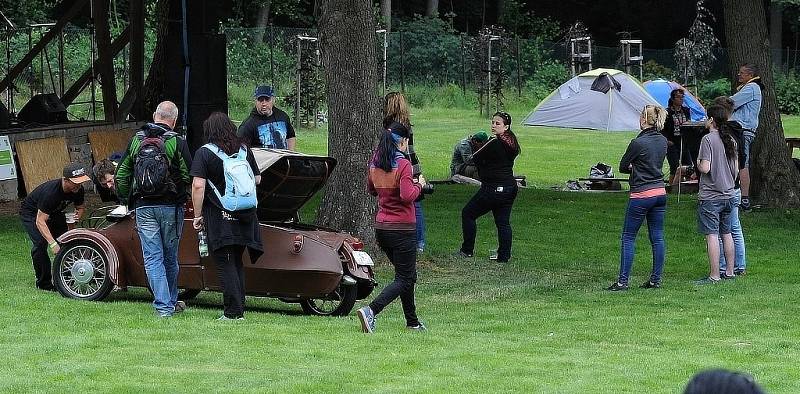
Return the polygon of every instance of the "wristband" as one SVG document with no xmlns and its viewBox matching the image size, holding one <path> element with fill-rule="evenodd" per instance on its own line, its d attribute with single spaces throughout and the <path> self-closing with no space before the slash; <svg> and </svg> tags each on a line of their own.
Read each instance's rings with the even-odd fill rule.
<svg viewBox="0 0 800 394">
<path fill-rule="evenodd" d="M 53 247 L 53 246 L 58 244 L 58 242 L 57 241 L 53 241 L 53 242 L 47 245 L 51 248 Z"/>
<path fill-rule="evenodd" d="M 194 219 L 201 219 L 204 217 L 202 216 L 196 216 L 198 217 L 194 217 Z"/>
</svg>

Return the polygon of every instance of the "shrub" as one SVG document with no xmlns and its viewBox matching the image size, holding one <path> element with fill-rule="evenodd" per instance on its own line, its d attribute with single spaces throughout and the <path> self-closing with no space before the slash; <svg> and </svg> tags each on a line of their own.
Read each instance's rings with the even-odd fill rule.
<svg viewBox="0 0 800 394">
<path fill-rule="evenodd" d="M 800 101 L 796 98 L 800 97 L 800 79 L 793 71 L 787 74 L 777 73 L 775 75 L 775 88 L 779 110 L 783 114 L 787 114 L 796 115 L 800 114 Z"/>
<path fill-rule="evenodd" d="M 713 100 L 715 98 L 719 96 L 730 96 L 731 84 L 727 78 L 722 78 L 711 81 L 698 81 L 697 98 L 705 105 L 709 105 Z"/>
</svg>

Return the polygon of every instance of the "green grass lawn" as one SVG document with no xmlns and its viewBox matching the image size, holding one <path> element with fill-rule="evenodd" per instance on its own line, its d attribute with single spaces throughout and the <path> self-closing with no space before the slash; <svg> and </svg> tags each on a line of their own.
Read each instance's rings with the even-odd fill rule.
<svg viewBox="0 0 800 394">
<path fill-rule="evenodd" d="M 430 330 L 425 333 L 406 332 L 399 303 L 393 304 L 378 318 L 378 331 L 371 337 L 360 333 L 356 317 L 326 318 L 302 316 L 297 306 L 266 299 L 248 298 L 246 321 L 223 324 L 213 320 L 221 313 L 221 295 L 203 292 L 186 313 L 169 320 L 155 319 L 147 292 L 140 289 L 111 296 L 107 302 L 81 302 L 34 290 L 27 239 L 15 217 L 0 218 L 0 286 L 5 299 L 0 305 L 0 392 L 407 392 L 680 392 L 691 375 L 704 368 L 721 367 L 750 372 L 772 393 L 800 393 L 800 338 L 797 297 L 800 286 L 797 235 L 800 213 L 792 211 L 764 211 L 743 215 L 748 250 L 749 274 L 734 281 L 700 288 L 690 283 L 708 272 L 703 238 L 696 233 L 695 202 L 690 197 L 679 203 L 671 195 L 666 220 L 667 254 L 663 289 L 611 293 L 601 290 L 613 281 L 618 269 L 620 232 L 626 200 L 625 194 L 551 192 L 546 187 L 585 175 L 590 165 L 602 160 L 615 166 L 632 134 L 515 127 L 524 149 L 515 169 L 540 188 L 521 190 L 513 211 L 514 257 L 508 266 L 487 261 L 488 251 L 497 245 L 491 216 L 480 219 L 475 259 L 457 262 L 448 256 L 460 246 L 460 209 L 476 189 L 465 186 L 443 186 L 424 201 L 429 248 L 421 259 L 417 294 L 418 312 Z M 463 136 L 487 127 L 489 122 L 466 110 L 416 110 L 414 117 L 417 149 L 429 178 L 445 178 L 453 143 Z M 632 284 L 646 281 L 650 266 L 650 250 L 645 231 L 640 234 Z M 324 153 L 326 142 L 324 130 L 298 132 L 300 150 Z M 384 284 L 391 280 L 391 268 L 379 267 L 379 281 Z"/>
</svg>

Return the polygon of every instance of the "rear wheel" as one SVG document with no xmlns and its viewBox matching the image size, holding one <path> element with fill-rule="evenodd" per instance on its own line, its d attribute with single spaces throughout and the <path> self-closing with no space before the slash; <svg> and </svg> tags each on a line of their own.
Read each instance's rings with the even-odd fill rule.
<svg viewBox="0 0 800 394">
<path fill-rule="evenodd" d="M 85 241 L 76 241 L 65 244 L 55 258 L 53 269 L 53 279 L 56 289 L 65 297 L 92 301 L 105 299 L 113 288 L 113 284 L 109 276 L 107 258 L 101 249 L 93 243 Z"/>
<path fill-rule="evenodd" d="M 300 305 L 305 313 L 320 316 L 345 316 L 349 314 L 355 304 L 357 293 L 357 289 L 355 285 L 346 285 L 341 281 L 336 290 L 324 298 L 300 300 Z"/>
</svg>

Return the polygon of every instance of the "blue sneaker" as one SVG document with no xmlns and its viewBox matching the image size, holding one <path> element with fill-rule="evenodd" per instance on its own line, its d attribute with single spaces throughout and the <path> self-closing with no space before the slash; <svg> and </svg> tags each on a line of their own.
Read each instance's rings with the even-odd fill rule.
<svg viewBox="0 0 800 394">
<path fill-rule="evenodd" d="M 358 316 L 361 322 L 362 332 L 367 333 L 373 333 L 375 329 L 375 316 L 373 312 L 369 306 L 365 306 L 357 310 Z"/>
</svg>

